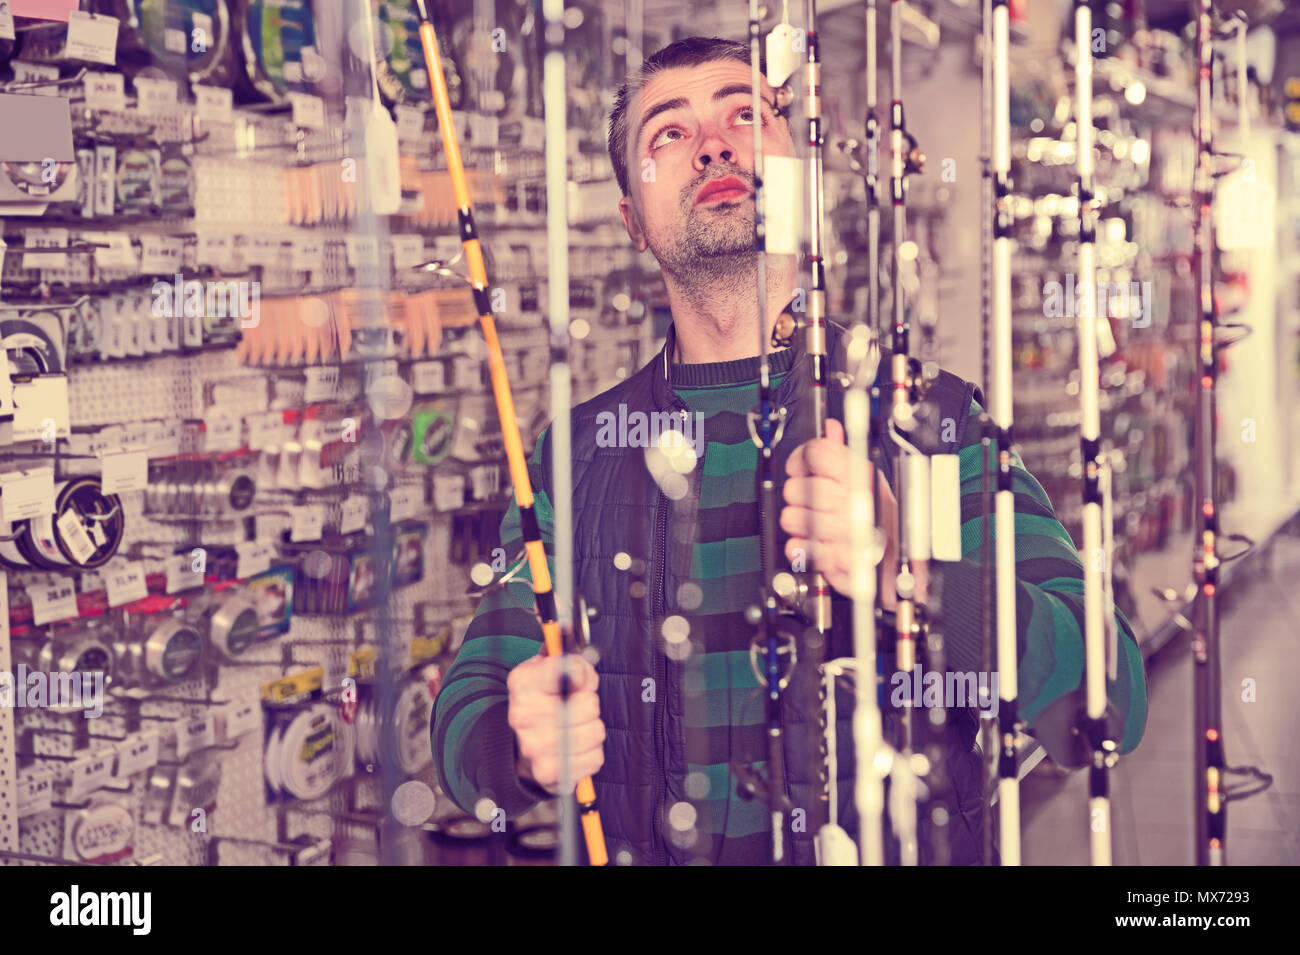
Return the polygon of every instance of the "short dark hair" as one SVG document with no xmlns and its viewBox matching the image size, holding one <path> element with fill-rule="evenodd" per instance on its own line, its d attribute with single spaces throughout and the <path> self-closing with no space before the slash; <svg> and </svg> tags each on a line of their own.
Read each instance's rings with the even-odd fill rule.
<svg viewBox="0 0 1300 955">
<path fill-rule="evenodd" d="M 629 75 L 616 95 L 609 123 L 608 148 L 614 171 L 623 195 L 629 195 L 629 181 L 627 167 L 627 151 L 630 120 L 627 114 L 630 102 L 654 74 L 668 68 L 697 65 L 718 60 L 733 59 L 748 65 L 750 61 L 749 46 L 738 42 L 714 37 L 689 37 L 677 41 L 661 49 L 643 62 L 640 68 Z"/>
</svg>

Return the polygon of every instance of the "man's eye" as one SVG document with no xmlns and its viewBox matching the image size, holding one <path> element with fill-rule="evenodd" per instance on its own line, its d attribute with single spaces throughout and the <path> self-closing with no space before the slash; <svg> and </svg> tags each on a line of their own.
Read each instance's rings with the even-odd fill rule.
<svg viewBox="0 0 1300 955">
<path fill-rule="evenodd" d="M 656 149 L 671 142 L 679 141 L 683 135 L 682 131 L 675 127 L 667 127 L 656 136 L 651 143 L 651 148 Z"/>
<path fill-rule="evenodd" d="M 754 115 L 752 105 L 739 110 L 736 117 L 737 124 L 744 125 L 748 125 L 752 124 Z"/>
</svg>

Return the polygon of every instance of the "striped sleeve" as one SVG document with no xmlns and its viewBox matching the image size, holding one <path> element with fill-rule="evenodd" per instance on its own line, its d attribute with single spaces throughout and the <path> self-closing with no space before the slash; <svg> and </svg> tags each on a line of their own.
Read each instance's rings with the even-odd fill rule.
<svg viewBox="0 0 1300 955">
<path fill-rule="evenodd" d="M 1070 536 L 1056 518 L 1046 492 L 1013 451 L 1012 466 L 1015 519 L 1016 600 L 1019 716 L 1055 762 L 1074 767 L 1086 759 L 1080 737 L 1071 731 L 1084 705 L 1084 631 L 1083 564 Z M 942 565 L 943 631 L 952 669 L 976 672 L 981 668 L 981 523 L 981 443 L 975 428 L 969 428 L 960 453 L 962 561 Z M 1108 723 L 1123 754 L 1135 749 L 1144 733 L 1147 715 L 1147 685 L 1141 654 L 1129 622 L 1115 609 L 1119 656 L 1116 680 L 1107 679 Z M 983 412 L 978 402 L 971 401 L 971 421 Z M 990 515 L 989 534 L 994 537 L 993 521 Z"/>
<path fill-rule="evenodd" d="M 509 565 L 505 575 L 509 582 L 490 591 L 480 602 L 456 658 L 446 674 L 437 699 L 431 729 L 431 748 L 443 790 L 461 808 L 473 814 L 485 798 L 512 818 L 525 812 L 548 794 L 518 777 L 516 739 L 508 723 L 507 675 L 513 667 L 538 654 L 543 639 L 534 599 L 528 562 L 524 559 L 519 507 L 513 500 L 501 523 L 500 540 Z M 529 462 L 535 510 L 545 549 L 551 552 L 553 519 L 551 505 L 542 480 L 544 431 Z"/>
</svg>

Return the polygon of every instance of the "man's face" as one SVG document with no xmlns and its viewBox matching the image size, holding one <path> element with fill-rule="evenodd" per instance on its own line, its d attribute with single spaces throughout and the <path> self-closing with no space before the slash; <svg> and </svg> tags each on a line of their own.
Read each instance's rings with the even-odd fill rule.
<svg viewBox="0 0 1300 955">
<path fill-rule="evenodd" d="M 723 59 L 695 66 L 669 68 L 652 76 L 629 109 L 629 195 L 620 200 L 620 213 L 638 251 L 649 248 L 664 267 L 682 269 L 708 266 L 703 260 L 747 255 L 753 248 L 753 117 L 750 67 L 733 59 Z M 795 151 L 787 122 L 774 117 L 774 92 L 762 82 L 764 155 L 793 156 Z"/>
</svg>

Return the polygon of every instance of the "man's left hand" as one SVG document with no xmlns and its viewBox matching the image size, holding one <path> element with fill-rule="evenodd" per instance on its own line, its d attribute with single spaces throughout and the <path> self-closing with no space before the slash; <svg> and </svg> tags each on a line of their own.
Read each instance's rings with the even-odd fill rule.
<svg viewBox="0 0 1300 955">
<path fill-rule="evenodd" d="M 780 527 L 791 536 L 784 551 L 791 562 L 811 558 L 813 565 L 840 594 L 851 597 L 853 556 L 849 515 L 850 485 L 850 457 L 841 423 L 829 418 L 826 423 L 826 437 L 811 440 L 799 446 L 788 460 L 783 496 L 787 505 L 780 513 Z M 882 606 L 889 611 L 896 608 L 897 542 L 897 502 L 883 475 L 877 474 L 877 526 L 884 537 L 883 572 L 880 576 L 880 595 Z M 924 602 L 928 581 L 926 561 L 913 561 L 917 599 Z M 869 465 L 869 473 L 875 473 L 875 468 Z"/>
</svg>

